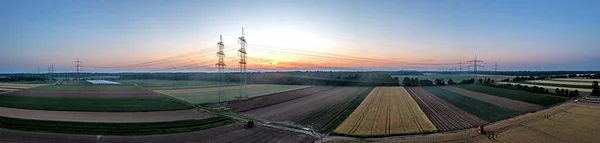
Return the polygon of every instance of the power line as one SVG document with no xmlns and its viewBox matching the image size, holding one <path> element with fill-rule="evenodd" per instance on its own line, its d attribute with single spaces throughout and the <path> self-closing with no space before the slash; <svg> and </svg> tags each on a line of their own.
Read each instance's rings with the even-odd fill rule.
<svg viewBox="0 0 600 143">
<path fill-rule="evenodd" d="M 240 56 L 239 66 L 240 70 L 240 97 L 239 95 L 238 99 L 248 98 L 247 90 L 247 86 L 246 67 L 247 69 L 246 55 L 247 53 L 245 47 L 246 49 L 247 44 L 246 40 L 244 36 L 244 30 L 242 26 L 242 34 L 240 38 L 239 36 L 239 42 L 241 46 L 239 50 L 238 51 L 239 56 Z"/>
<path fill-rule="evenodd" d="M 496 71 L 497 73 L 497 70 L 499 66 L 496 61 L 494 65 L 493 65 L 495 73 Z"/>
<path fill-rule="evenodd" d="M 467 66 L 467 68 L 473 67 L 474 75 L 475 79 L 477 79 L 477 71 L 478 67 L 482 67 L 484 66 L 477 63 L 483 63 L 483 61 L 479 60 L 477 60 L 477 58 L 476 54 L 474 60 L 468 61 L 468 62 L 473 64 Z"/>
</svg>

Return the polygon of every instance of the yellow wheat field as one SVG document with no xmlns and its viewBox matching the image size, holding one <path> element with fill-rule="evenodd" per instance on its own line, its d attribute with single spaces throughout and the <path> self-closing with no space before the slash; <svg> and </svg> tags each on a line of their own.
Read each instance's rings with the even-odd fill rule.
<svg viewBox="0 0 600 143">
<path fill-rule="evenodd" d="M 600 83 L 600 79 L 590 79 L 574 78 L 554 78 L 551 80 L 566 81 L 581 82 L 588 82 L 590 83 L 594 81 L 599 81 Z"/>
<path fill-rule="evenodd" d="M 565 81 L 549 80 L 531 80 L 527 82 L 543 83 L 555 84 L 572 85 L 576 85 L 591 86 L 592 84 L 592 82 L 579 82 Z"/>
<path fill-rule="evenodd" d="M 406 134 L 428 132 L 433 132 L 438 130 L 427 117 L 406 90 L 402 87 L 376 87 L 359 106 L 334 132 L 342 134 L 365 136 L 381 136 L 399 134 Z"/>
<path fill-rule="evenodd" d="M 497 82 L 495 83 L 502 84 L 511 84 L 515 85 L 519 84 L 524 86 L 526 85 L 530 87 L 536 86 L 538 87 L 545 88 L 549 90 L 553 90 L 557 88 L 561 89 L 576 90 L 580 91 L 581 92 L 591 92 L 592 90 L 593 89 L 576 88 L 565 87 L 551 86 L 541 85 L 529 84 L 519 83 L 503 82 Z"/>
</svg>

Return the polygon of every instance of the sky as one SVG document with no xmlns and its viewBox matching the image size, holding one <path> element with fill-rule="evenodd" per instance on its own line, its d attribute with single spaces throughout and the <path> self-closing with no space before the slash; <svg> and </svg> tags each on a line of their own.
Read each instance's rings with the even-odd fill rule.
<svg viewBox="0 0 600 143">
<path fill-rule="evenodd" d="M 371 0 L 358 1 L 346 0 L 301 0 L 269 1 L 265 0 L 247 1 L 222 0 L 218 1 L 200 0 L 181 1 L 177 0 L 104 0 L 100 1 L 62 0 L 35 1 L 31 0 L 1 0 L 0 5 L 0 73 L 47 71 L 47 66 L 54 65 L 56 72 L 70 72 L 74 70 L 73 61 L 80 59 L 83 63 L 82 70 L 87 72 L 166 71 L 209 71 L 215 69 L 217 45 L 222 34 L 225 47 L 225 61 L 231 71 L 237 67 L 239 42 L 242 26 L 248 45 L 248 67 L 255 70 L 326 69 L 369 70 L 377 69 L 396 70 L 435 70 L 455 67 L 475 57 L 483 61 L 483 70 L 491 70 L 493 64 L 497 62 L 501 70 L 600 70 L 600 11 L 600 1 L 566 0 L 501 0 L 389 0 L 385 1 Z"/>
</svg>

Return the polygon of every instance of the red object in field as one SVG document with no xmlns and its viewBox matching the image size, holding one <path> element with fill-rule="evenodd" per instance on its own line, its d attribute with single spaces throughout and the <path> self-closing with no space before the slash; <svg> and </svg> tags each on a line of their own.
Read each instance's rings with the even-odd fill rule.
<svg viewBox="0 0 600 143">
<path fill-rule="evenodd" d="M 478 125 L 477 128 L 478 133 L 482 134 L 480 133 L 482 133 L 481 126 Z"/>
</svg>

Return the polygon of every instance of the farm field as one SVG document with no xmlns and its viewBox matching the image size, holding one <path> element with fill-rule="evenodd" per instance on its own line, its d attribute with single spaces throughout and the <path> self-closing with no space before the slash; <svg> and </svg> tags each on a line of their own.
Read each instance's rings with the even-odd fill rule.
<svg viewBox="0 0 600 143">
<path fill-rule="evenodd" d="M 546 106 L 552 105 L 558 103 L 563 102 L 568 99 L 567 98 L 558 96 L 554 96 L 545 94 L 532 93 L 523 91 L 513 90 L 500 88 L 483 86 L 475 85 L 457 85 L 454 87 L 457 87 L 473 91 L 487 94 L 502 97 L 511 99 L 539 105 Z"/>
<path fill-rule="evenodd" d="M 316 94 L 322 93 L 335 88 L 330 86 L 313 86 L 315 87 L 310 87 L 302 89 L 296 90 L 277 93 L 241 101 L 232 101 L 227 103 L 227 107 L 231 108 L 235 112 L 243 112 L 255 109 L 273 105 L 305 97 Z"/>
<path fill-rule="evenodd" d="M 3 129 L 0 129 L 0 142 L 21 142 L 25 141 L 32 142 L 91 142 L 106 143 L 123 142 L 154 143 L 177 142 L 206 142 L 215 143 L 219 142 L 244 143 L 285 143 L 289 142 L 298 143 L 312 143 L 315 139 L 307 135 L 260 126 L 248 129 L 243 129 L 243 122 L 236 122 L 230 124 L 198 131 L 166 134 L 144 135 L 134 136 L 136 137 L 126 136 L 102 135 L 103 136 L 91 135 L 79 135 L 56 133 L 27 132 Z"/>
<path fill-rule="evenodd" d="M 4 117 L 0 117 L 0 127 L 2 128 L 29 131 L 51 132 L 60 133 L 65 133 L 103 135 L 134 135 L 157 134 L 194 131 L 217 127 L 235 122 L 235 120 L 228 117 L 218 116 L 215 117 L 197 120 L 184 120 L 161 122 L 148 122 L 126 123 L 107 123 L 85 122 L 59 121 L 55 121 L 35 120 L 14 118 Z"/>
<path fill-rule="evenodd" d="M 560 81 L 564 81 L 579 82 L 583 82 L 590 83 L 594 81 L 600 81 L 600 79 L 591 79 L 575 78 L 554 78 L 551 80 Z"/>
<path fill-rule="evenodd" d="M 131 85 L 51 85 L 49 86 L 42 86 L 25 90 L 18 91 L 0 94 L 0 106 L 14 108 L 45 110 L 74 111 L 115 112 L 155 111 L 180 110 L 194 108 L 187 105 L 160 95 L 160 94 Z"/>
<path fill-rule="evenodd" d="M 47 85 L 45 84 L 23 84 L 12 82 L 8 83 L 0 83 L 0 93 L 3 92 L 13 91 L 20 90 L 42 86 Z"/>
<path fill-rule="evenodd" d="M 411 134 L 439 131 L 423 112 L 418 105 L 403 87 L 376 87 L 350 116 L 339 126 L 335 129 L 335 133 L 359 136 L 384 136 L 402 134 Z"/>
<path fill-rule="evenodd" d="M 426 73 L 423 75 L 392 75 L 392 77 L 397 77 L 400 79 L 399 81 L 402 86 L 402 79 L 406 77 L 411 78 L 417 78 L 422 79 L 420 80 L 427 79 L 433 81 L 436 79 L 444 79 L 444 81 L 448 81 L 446 80 L 451 79 L 456 82 L 460 82 L 460 81 L 469 79 L 474 78 L 473 74 L 436 74 Z M 510 79 L 514 78 L 514 76 L 496 75 L 479 75 L 478 78 L 490 78 L 495 80 L 498 81 L 501 79 L 512 78 Z"/>
<path fill-rule="evenodd" d="M 492 122 L 516 116 L 521 113 L 518 111 L 502 107 L 486 102 L 475 99 L 462 95 L 437 87 L 432 86 L 430 87 L 422 87 L 426 90 L 432 93 L 442 99 L 469 113 L 474 115 L 488 122 Z"/>
<path fill-rule="evenodd" d="M 142 112 L 103 112 L 59 111 L 38 110 L 20 109 L 14 108 L 0 107 L 0 116 L 14 118 L 37 120 L 60 121 L 90 122 L 120 123 L 143 122 L 158 122 L 182 120 L 195 120 L 216 117 L 214 115 L 193 109 L 184 110 L 166 111 Z"/>
<path fill-rule="evenodd" d="M 149 89 L 156 90 L 178 89 L 202 88 L 209 87 L 214 87 L 218 86 L 218 82 L 208 81 L 185 80 L 122 80 L 118 82 L 133 84 Z M 226 86 L 237 85 L 237 83 L 225 83 L 222 85 Z"/>
<path fill-rule="evenodd" d="M 523 82 L 518 82 L 516 83 L 530 84 L 534 85 L 551 86 L 561 87 L 574 88 L 590 89 L 592 88 L 592 84 L 590 81 L 589 83 L 583 82 L 573 82 L 563 81 L 545 80 L 532 80 Z"/>
<path fill-rule="evenodd" d="M 502 107 L 515 110 L 522 112 L 528 112 L 535 111 L 541 109 L 545 108 L 544 107 L 539 105 L 510 99 L 491 95 L 472 91 L 456 87 L 448 86 L 440 86 L 440 88 L 456 93 L 462 95 L 475 99 L 493 104 Z"/>
<path fill-rule="evenodd" d="M 557 88 L 561 89 L 576 90 L 580 91 L 581 92 L 591 92 L 592 90 L 591 88 L 587 89 L 588 88 L 579 88 L 567 87 L 564 85 L 559 85 L 561 86 L 555 85 L 551 85 L 553 86 L 546 84 L 542 84 L 526 83 L 522 83 L 504 82 L 496 82 L 499 84 L 506 84 L 521 85 L 525 86 L 526 85 L 530 87 L 535 86 L 547 89 L 550 91 L 552 91 Z"/>
<path fill-rule="evenodd" d="M 522 142 L 526 141 L 535 142 L 597 142 L 600 138 L 598 134 L 600 131 L 600 125 L 598 120 L 600 117 L 600 108 L 599 106 L 568 103 L 533 115 L 515 119 L 509 123 L 502 123 L 490 126 L 489 129 L 494 131 L 491 138 L 482 139 L 483 142 L 495 141 L 500 142 Z"/>
<path fill-rule="evenodd" d="M 592 84 L 591 80 L 590 82 L 582 82 L 568 81 L 552 80 L 530 80 L 526 82 L 541 83 L 557 84 L 568 85 L 573 85 L 590 86 L 590 88 Z M 598 79 L 599 80 L 600 82 L 600 79 Z"/>
<path fill-rule="evenodd" d="M 487 124 L 487 121 L 481 119 L 471 114 L 466 112 L 436 96 L 420 87 L 406 87 L 407 90 L 423 111 L 436 127 L 441 131 L 449 131 L 470 128 L 480 125 Z"/>
<path fill-rule="evenodd" d="M 167 92 L 157 91 L 163 93 L 164 93 L 172 97 L 194 104 L 204 104 L 215 103 L 219 102 L 219 98 L 217 88 L 213 88 L 212 90 L 201 89 L 197 90 L 193 89 L 180 89 L 187 92 L 179 92 L 177 91 Z M 282 92 L 296 90 L 306 88 L 311 86 L 293 85 L 262 85 L 252 86 L 248 85 L 247 92 L 249 98 L 251 98 Z M 235 96 L 239 96 L 240 90 L 234 86 L 230 88 L 223 91 L 224 95 L 221 99 L 221 101 L 229 101 L 236 100 Z"/>
<path fill-rule="evenodd" d="M 313 87 L 311 92 L 304 91 L 302 97 L 287 101 L 280 102 L 276 104 L 242 112 L 240 114 L 252 117 L 264 119 L 272 121 L 277 121 L 302 125 L 309 126 L 321 132 L 330 131 L 342 122 L 360 103 L 367 96 L 371 89 L 368 87 Z M 298 96 L 298 92 L 287 92 L 290 94 L 283 94 L 276 96 L 269 95 L 270 99 L 279 98 L 283 99 L 290 98 L 286 96 Z M 247 105 L 253 105 L 251 100 Z"/>
</svg>

